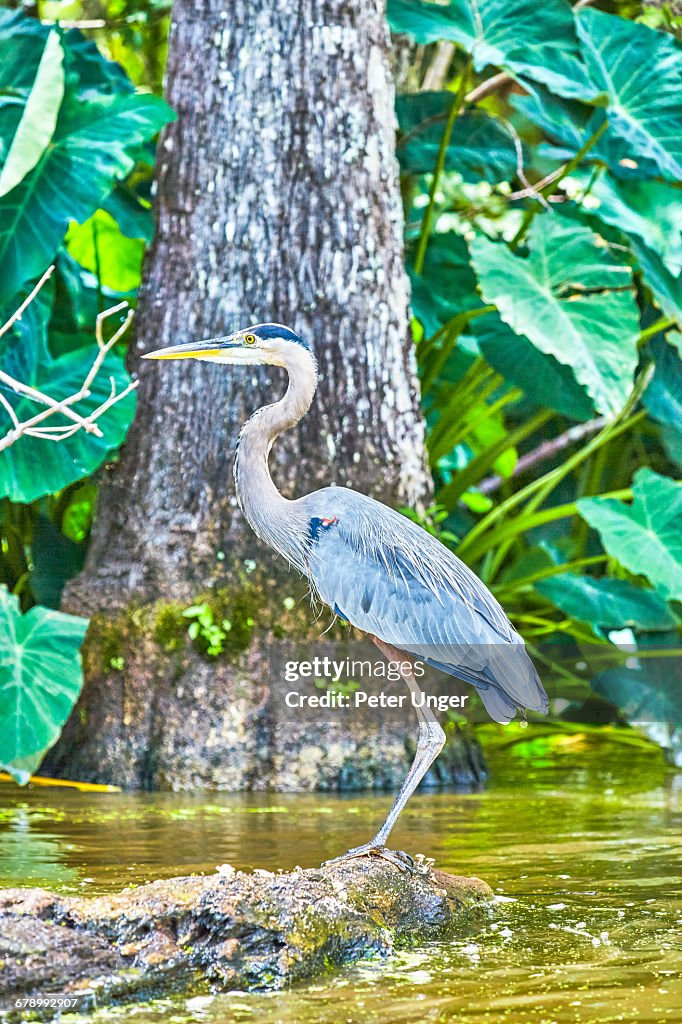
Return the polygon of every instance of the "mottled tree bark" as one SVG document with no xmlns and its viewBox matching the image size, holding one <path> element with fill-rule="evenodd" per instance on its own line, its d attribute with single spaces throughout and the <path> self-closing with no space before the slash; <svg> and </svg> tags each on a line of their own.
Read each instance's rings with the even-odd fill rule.
<svg viewBox="0 0 682 1024">
<path fill-rule="evenodd" d="M 135 370 L 142 351 L 186 340 L 216 336 L 257 321 L 285 322 L 314 343 L 322 381 L 310 415 L 272 451 L 273 477 L 288 497 L 331 483 L 356 487 L 393 504 L 414 504 L 428 494 L 416 375 L 408 328 L 408 296 L 402 256 L 402 219 L 395 162 L 393 97 L 383 0 L 302 0 L 296 5 L 254 0 L 175 0 L 167 73 L 167 98 L 179 116 L 162 137 L 157 155 L 156 236 L 145 266 L 132 363 Z M 68 590 L 66 608 L 98 616 L 86 655 L 89 679 L 81 704 L 51 762 L 55 770 L 135 785 L 278 785 L 272 726 L 263 724 L 268 667 L 254 648 L 230 663 L 209 664 L 190 650 L 173 663 L 168 638 L 153 646 L 160 630 L 140 610 L 126 627 L 126 608 L 171 600 L 188 603 L 201 592 L 240 578 L 245 561 L 271 614 L 266 627 L 277 626 L 282 596 L 280 566 L 249 530 L 236 507 L 231 468 L 237 433 L 248 414 L 283 391 L 281 375 L 184 362 L 170 365 L 140 363 L 139 410 L 119 463 L 107 471 L 86 571 Z M 111 610 L 119 615 L 112 628 L 123 639 L 117 649 L 111 637 Z M 234 708 L 238 697 L 244 706 L 237 722 Z M 296 594 L 291 575 L 285 585 Z"/>
<path fill-rule="evenodd" d="M 315 343 L 322 381 L 314 406 L 298 432 L 287 437 L 274 451 L 275 478 L 288 496 L 328 483 L 351 484 L 391 502 L 414 503 L 425 491 L 417 384 L 407 326 L 407 291 L 402 259 L 402 222 L 394 154 L 393 92 L 389 75 L 388 40 L 382 0 L 315 0 L 283 5 L 254 0 L 177 0 L 174 7 L 167 77 L 167 98 L 179 116 L 162 137 L 157 164 L 157 234 L 147 262 L 137 321 L 137 353 L 174 342 L 218 335 L 257 321 L 284 322 Z M 238 430 L 251 411 L 282 392 L 281 376 L 187 363 L 161 367 L 140 364 L 140 408 L 121 461 L 104 491 L 82 595 L 101 607 L 93 587 L 155 596 L 206 581 L 214 569 L 217 550 L 253 554 L 257 547 L 235 507 L 231 465 Z"/>
</svg>

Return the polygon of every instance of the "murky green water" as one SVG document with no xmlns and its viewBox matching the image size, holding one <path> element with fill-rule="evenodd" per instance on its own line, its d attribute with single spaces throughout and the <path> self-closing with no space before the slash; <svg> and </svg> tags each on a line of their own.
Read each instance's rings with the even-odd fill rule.
<svg viewBox="0 0 682 1024">
<path fill-rule="evenodd" d="M 419 793 L 411 802 L 395 834 L 395 846 L 434 857 L 442 869 L 484 877 L 501 897 L 496 920 L 481 932 L 400 954 L 389 961 L 365 963 L 282 993 L 220 995 L 99 1011 L 95 1020 L 161 1024 L 243 1022 L 390 1024 L 447 1021 L 528 1024 L 682 1021 L 682 837 L 682 775 L 665 770 L 659 760 L 631 748 L 599 742 L 570 736 L 550 749 L 543 740 L 500 748 L 491 758 L 492 779 L 484 791 Z M 0 789 L 0 885 L 43 885 L 69 893 L 100 893 L 163 876 L 210 870 L 226 861 L 240 868 L 310 866 L 366 839 L 387 810 L 391 796 L 261 795 L 89 795 L 65 790 L 19 789 L 4 784 Z"/>
</svg>

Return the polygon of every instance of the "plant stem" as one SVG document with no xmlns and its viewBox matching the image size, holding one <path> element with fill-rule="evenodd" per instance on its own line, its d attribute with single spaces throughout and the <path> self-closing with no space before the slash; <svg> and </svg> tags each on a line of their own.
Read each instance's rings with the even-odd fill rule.
<svg viewBox="0 0 682 1024">
<path fill-rule="evenodd" d="M 551 439 L 543 441 L 538 447 L 519 458 L 511 474 L 510 479 L 520 475 L 536 464 L 547 460 L 570 445 L 575 443 L 603 428 L 606 423 L 606 418 L 602 416 L 576 425 Z M 477 486 L 477 490 L 483 494 L 490 494 L 497 490 L 508 478 L 495 475 L 482 480 Z"/>
<path fill-rule="evenodd" d="M 426 251 L 433 224 L 433 219 L 435 210 L 436 194 L 441 176 L 444 169 L 447 151 L 455 122 L 464 106 L 471 63 L 469 60 L 463 72 L 459 88 L 454 98 L 442 136 L 429 194 L 429 202 L 423 218 L 419 242 L 414 264 L 414 269 L 417 274 L 421 274 L 423 270 Z"/>
<path fill-rule="evenodd" d="M 569 502 L 527 514 L 525 509 L 523 515 L 505 524 L 500 525 L 485 541 L 485 546 L 496 544 L 509 538 L 513 539 L 520 533 L 524 533 L 538 526 L 573 516 L 577 513 L 577 502 Z M 620 500 L 626 500 L 632 498 L 632 491 L 629 487 L 598 495 L 599 498 L 606 498 Z M 469 554 L 469 559 L 474 559 L 482 552 L 480 543 Z M 497 570 L 495 563 L 491 568 L 491 574 Z"/>
<path fill-rule="evenodd" d="M 505 72 L 500 72 L 479 84 L 469 93 L 465 97 L 467 104 L 473 104 L 485 98 L 502 86 L 513 82 L 512 77 Z"/>
<path fill-rule="evenodd" d="M 638 346 L 657 334 L 667 330 L 667 329 L 676 325 L 676 321 L 672 318 L 663 316 L 653 324 L 641 331 L 638 340 Z"/>
<path fill-rule="evenodd" d="M 485 532 L 497 521 L 518 505 L 540 492 L 540 500 L 544 500 L 554 487 L 573 469 L 608 440 L 612 439 L 643 418 L 647 412 L 643 410 L 624 421 L 613 421 L 597 435 L 582 449 L 572 456 L 565 462 L 511 496 L 485 516 L 467 535 L 457 549 L 457 554 L 461 557 L 463 551 L 469 551 L 478 537 Z M 533 504 L 533 509 L 540 503 L 536 499 Z"/>
<path fill-rule="evenodd" d="M 573 171 L 597 142 L 608 128 L 608 120 L 605 116 L 601 124 L 583 144 L 574 156 L 566 163 L 557 177 L 552 179 L 542 188 L 538 190 L 538 195 L 543 196 L 556 189 L 563 179 Z M 538 205 L 536 204 L 526 210 L 520 227 L 510 243 L 510 248 L 515 249 L 525 236 L 538 209 Z"/>
<path fill-rule="evenodd" d="M 500 594 L 511 594 L 538 581 L 586 567 L 602 563 L 608 560 L 608 556 L 603 554 L 583 558 L 560 564 L 550 566 L 521 578 L 501 583 L 493 589 L 498 599 Z"/>
</svg>

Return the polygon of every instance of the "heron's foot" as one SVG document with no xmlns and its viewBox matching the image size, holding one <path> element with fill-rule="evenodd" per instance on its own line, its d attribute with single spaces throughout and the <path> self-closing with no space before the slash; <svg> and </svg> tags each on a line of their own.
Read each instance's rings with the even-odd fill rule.
<svg viewBox="0 0 682 1024">
<path fill-rule="evenodd" d="M 323 862 L 323 867 L 367 856 L 376 856 L 386 860 L 402 870 L 412 874 L 414 870 L 414 861 L 412 857 L 403 851 L 394 851 L 370 841 L 338 857 Z"/>
</svg>

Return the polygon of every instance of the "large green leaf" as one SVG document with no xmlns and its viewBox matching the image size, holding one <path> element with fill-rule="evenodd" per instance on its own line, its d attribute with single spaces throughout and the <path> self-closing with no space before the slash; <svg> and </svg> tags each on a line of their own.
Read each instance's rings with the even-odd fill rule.
<svg viewBox="0 0 682 1024">
<path fill-rule="evenodd" d="M 35 165 L 51 141 L 64 91 L 63 51 L 58 33 L 52 30 L 47 36 L 33 86 L 29 94 L 0 173 L 0 196 L 12 190 Z"/>
<path fill-rule="evenodd" d="M 576 18 L 581 54 L 591 87 L 582 93 L 583 98 L 598 94 L 605 105 L 609 128 L 589 152 L 588 159 L 599 158 L 619 177 L 657 177 L 662 175 L 676 181 L 682 177 L 682 107 L 679 102 L 682 79 L 682 49 L 672 36 L 648 28 L 621 17 L 586 9 L 579 12 Z M 575 153 L 600 125 L 604 112 L 550 94 L 542 85 L 531 83 L 528 97 L 513 97 L 513 104 L 564 147 L 553 154 L 559 159 L 565 159 Z"/>
<path fill-rule="evenodd" d="M 449 3 L 433 3 L 422 0 L 389 0 L 387 9 L 391 28 L 395 31 L 409 34 L 419 43 L 427 44 L 443 39 L 457 43 L 472 54 L 475 70 L 480 71 L 490 65 L 504 68 L 514 75 L 545 83 L 562 95 L 583 96 L 591 94 L 591 88 L 580 63 L 574 21 L 569 5 L 561 0 L 539 6 L 534 0 L 453 0 Z"/>
<path fill-rule="evenodd" d="M 4 164 L 34 86 L 48 31 L 38 20 L 27 17 L 21 13 L 0 8 L 0 165 Z"/>
<path fill-rule="evenodd" d="M 539 145 L 536 151 L 538 156 L 562 162 L 570 160 L 596 132 L 605 120 L 605 110 L 553 95 L 547 88 L 534 83 L 523 96 L 514 94 L 510 98 L 511 105 L 544 131 L 552 143 Z M 649 179 L 659 174 L 655 161 L 634 154 L 628 142 L 608 128 L 590 147 L 584 161 L 604 163 L 617 177 L 626 179 L 643 177 Z"/>
<path fill-rule="evenodd" d="M 570 367 L 577 381 L 587 392 L 599 412 L 613 414 L 622 407 L 630 391 L 638 357 L 639 316 L 634 296 L 630 290 L 631 274 L 629 267 L 618 263 L 587 228 L 556 215 L 535 218 L 528 237 L 529 256 L 523 259 L 503 243 L 494 243 L 481 235 L 471 242 L 472 259 L 484 298 L 497 306 L 501 317 L 517 334 L 526 336 L 538 349 Z"/>
<path fill-rule="evenodd" d="M 618 179 L 605 170 L 596 176 L 586 171 L 574 174 L 584 190 L 584 206 L 601 220 L 618 228 L 629 235 L 635 235 L 650 249 L 657 253 L 667 270 L 676 278 L 682 270 L 682 190 L 666 183 L 639 179 Z"/>
<path fill-rule="evenodd" d="M 72 224 L 65 239 L 68 252 L 83 267 L 95 275 L 101 286 L 119 293 L 130 293 L 139 287 L 144 249 L 144 240 L 137 238 L 131 238 L 124 234 L 110 214 L 98 209 L 83 225 Z"/>
<path fill-rule="evenodd" d="M 676 746 L 670 741 L 679 730 L 682 713 L 681 658 L 671 650 L 677 645 L 675 635 L 665 639 L 648 635 L 639 635 L 637 645 L 638 651 L 656 655 L 638 660 L 636 655 L 624 665 L 607 669 L 598 675 L 592 683 L 595 692 L 618 708 L 629 722 L 636 723 L 641 730 L 649 733 L 656 742 L 665 746 Z M 668 736 L 660 731 L 661 724 L 671 728 Z"/>
<path fill-rule="evenodd" d="M 459 314 L 480 308 L 481 300 L 476 288 L 476 279 L 472 269 L 465 239 L 453 232 L 433 236 L 427 249 L 422 274 L 417 276 L 408 265 L 412 288 L 412 308 L 415 316 L 421 321 L 428 338 L 447 322 Z"/>
<path fill-rule="evenodd" d="M 445 170 L 459 172 L 464 180 L 476 182 L 486 180 L 493 183 L 511 179 L 516 175 L 517 159 L 514 141 L 510 133 L 501 122 L 481 111 L 472 111 L 457 118 L 446 153 Z M 450 92 L 422 92 L 400 96 L 396 99 L 396 109 L 402 135 L 398 142 L 397 151 L 402 170 L 412 173 L 429 173 L 433 171 L 439 152 L 445 120 L 456 97 Z"/>
<path fill-rule="evenodd" d="M 133 168 L 135 147 L 156 133 L 171 117 L 170 109 L 162 99 L 149 95 L 94 97 L 85 103 L 66 93 L 52 143 L 36 166 L 18 186 L 0 199 L 0 303 L 4 303 L 28 280 L 40 273 L 52 257 L 71 219 L 82 222 L 94 212 L 119 178 L 123 177 Z"/>
<path fill-rule="evenodd" d="M 658 593 L 640 588 L 626 580 L 607 578 L 596 578 L 566 573 L 537 582 L 534 587 L 538 592 L 547 597 L 567 616 L 590 624 L 598 635 L 603 635 L 604 631 L 626 627 L 630 627 L 638 631 L 664 632 L 675 628 L 676 621 L 666 602 Z"/>
<path fill-rule="evenodd" d="M 650 413 L 657 421 L 674 427 L 682 434 L 682 360 L 675 345 L 658 338 L 650 348 L 655 358 L 655 372 L 643 396 L 643 401 Z M 671 342 L 674 338 L 682 339 L 682 334 L 668 335 Z"/>
<path fill-rule="evenodd" d="M 55 441 L 24 436 L 0 453 L 0 497 L 9 497 L 12 501 L 26 503 L 61 489 L 96 470 L 110 452 L 122 443 L 134 414 L 136 396 L 132 393 L 104 413 L 98 421 L 103 437 L 98 437 L 82 430 L 70 437 Z M 54 358 L 48 347 L 47 328 L 52 302 L 51 290 L 48 286 L 28 308 L 22 318 L 0 342 L 0 368 L 14 378 L 31 385 L 56 399 L 65 398 L 79 391 L 97 352 L 94 340 L 86 347 L 80 347 Z M 120 356 L 110 351 L 90 390 L 90 396 L 78 403 L 76 410 L 82 415 L 89 415 L 110 396 L 112 377 L 119 393 L 125 388 L 130 379 Z M 27 420 L 45 407 L 19 395 L 2 383 L 3 395 L 11 404 L 19 420 Z M 0 437 L 12 427 L 8 413 L 0 407 Z M 49 419 L 50 425 L 68 424 L 67 419 L 58 413 Z"/>
<path fill-rule="evenodd" d="M 0 586 L 0 765 L 24 783 L 40 763 L 45 753 L 56 740 L 83 686 L 80 649 L 89 621 L 39 606 L 22 616 L 17 598 Z"/>
<path fill-rule="evenodd" d="M 671 599 L 682 600 L 682 484 L 643 467 L 636 473 L 633 487 L 634 497 L 630 506 L 615 499 L 595 498 L 582 498 L 577 503 L 578 511 L 588 524 L 598 531 L 606 551 L 632 573 L 646 576 L 661 593 Z"/>
<path fill-rule="evenodd" d="M 474 322 L 471 329 L 479 343 L 481 351 L 490 365 L 508 381 L 520 387 L 531 400 L 539 405 L 554 410 L 571 419 L 582 420 L 590 419 L 595 413 L 595 407 L 584 387 L 577 383 L 570 366 L 558 361 L 553 355 L 543 352 L 524 336 L 516 333 L 494 313 L 489 313 Z"/>
<path fill-rule="evenodd" d="M 117 182 L 112 192 L 103 203 L 103 209 L 113 217 L 123 234 L 132 239 L 142 239 L 147 242 L 151 242 L 153 235 L 153 220 L 151 207 L 143 204 L 133 190 L 126 185 Z"/>
<path fill-rule="evenodd" d="M 582 55 L 589 79 L 597 92 L 607 97 L 607 112 L 611 132 L 626 142 L 630 149 L 630 156 L 654 162 L 661 174 L 675 180 L 682 178 L 682 47 L 671 35 L 657 31 L 624 18 L 585 8 L 578 13 L 576 20 Z"/>
</svg>

